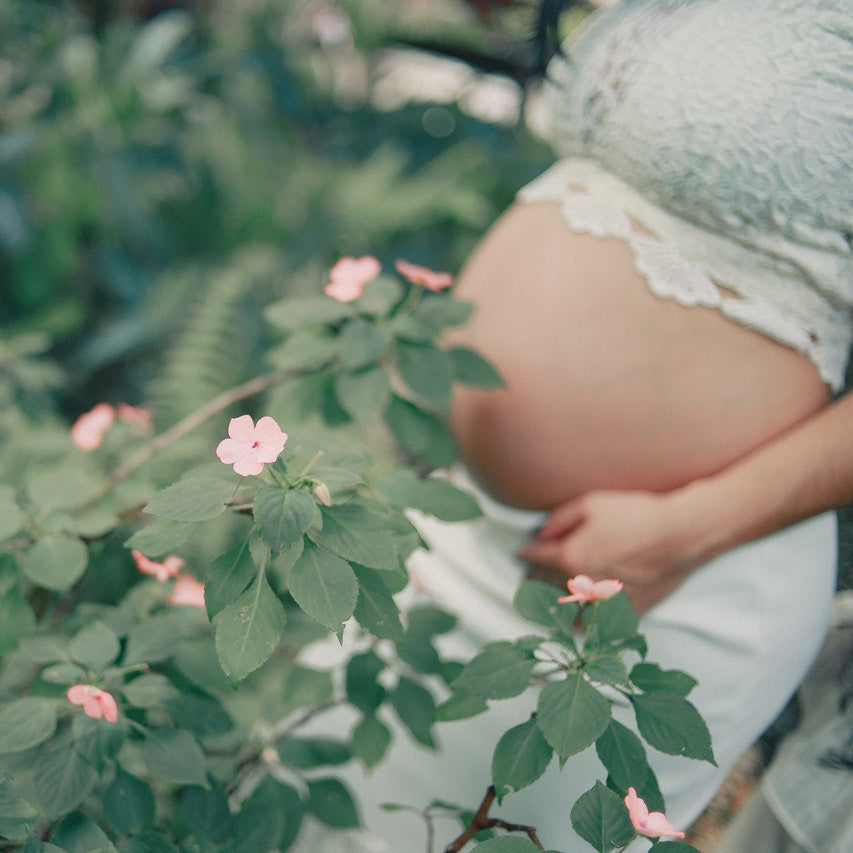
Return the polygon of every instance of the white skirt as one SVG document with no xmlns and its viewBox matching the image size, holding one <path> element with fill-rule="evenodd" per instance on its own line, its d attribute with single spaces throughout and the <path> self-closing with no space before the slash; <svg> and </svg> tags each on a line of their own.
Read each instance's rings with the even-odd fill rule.
<svg viewBox="0 0 853 853">
<path fill-rule="evenodd" d="M 639 625 L 648 642 L 648 660 L 665 668 L 685 670 L 700 682 L 689 696 L 709 726 L 717 768 L 703 761 L 665 755 L 646 747 L 666 802 L 667 814 L 675 828 L 684 829 L 702 812 L 734 763 L 776 717 L 795 690 L 822 643 L 836 576 L 836 516 L 829 512 L 727 552 L 694 571 L 680 587 L 643 616 Z M 530 691 L 515 699 L 491 702 L 488 712 L 466 720 L 437 724 L 434 732 L 439 749 L 431 751 L 413 742 L 390 713 L 379 713 L 395 734 L 387 757 L 366 775 L 357 767 L 341 773 L 359 800 L 365 832 L 335 832 L 307 823 L 295 850 L 315 853 L 409 853 L 426 850 L 425 822 L 408 811 L 382 811 L 380 804 L 390 802 L 422 808 L 437 799 L 475 810 L 490 783 L 490 763 L 494 747 L 505 730 L 528 719 L 535 706 L 537 692 Z M 459 629 L 444 637 L 443 654 L 468 659 L 486 643 L 537 632 L 538 627 L 520 617 L 511 605 L 525 568 L 515 555 L 545 516 L 500 505 L 477 489 L 464 471 L 455 468 L 450 479 L 477 495 L 486 516 L 476 521 L 450 524 L 419 516 L 415 519 L 431 550 L 416 552 L 409 563 L 419 600 L 430 600 L 459 617 Z M 534 826 L 544 847 L 570 853 L 586 853 L 590 848 L 572 830 L 569 810 L 579 795 L 607 775 L 592 748 L 570 759 L 561 772 L 555 759 L 537 783 L 507 797 L 489 816 Z M 324 716 L 311 731 L 344 736 L 350 724 L 345 712 L 331 720 Z M 458 824 L 439 819 L 436 824 L 436 849 L 441 849 L 460 832 Z M 329 645 L 307 655 L 306 661 L 328 666 Z M 641 840 L 627 850 L 647 850 L 648 840 Z M 634 728 L 633 715 L 613 715 Z"/>
</svg>

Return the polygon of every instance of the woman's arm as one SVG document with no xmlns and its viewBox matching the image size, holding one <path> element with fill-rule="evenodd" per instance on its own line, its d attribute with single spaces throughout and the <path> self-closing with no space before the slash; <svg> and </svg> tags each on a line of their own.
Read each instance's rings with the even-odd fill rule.
<svg viewBox="0 0 853 853">
<path fill-rule="evenodd" d="M 558 570 L 568 576 L 584 573 L 595 579 L 614 577 L 621 579 L 637 609 L 644 610 L 673 590 L 691 570 L 728 549 L 853 500 L 853 395 L 848 395 L 721 471 L 666 493 L 605 491 L 593 491 L 554 510 L 534 541 L 524 548 L 519 556 L 536 564 Z"/>
</svg>

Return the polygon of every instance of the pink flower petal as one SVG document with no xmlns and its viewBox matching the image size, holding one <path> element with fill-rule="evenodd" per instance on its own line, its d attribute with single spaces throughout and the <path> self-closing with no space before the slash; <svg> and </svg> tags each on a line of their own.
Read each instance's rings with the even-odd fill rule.
<svg viewBox="0 0 853 853">
<path fill-rule="evenodd" d="M 66 696 L 72 704 L 81 705 L 84 713 L 94 719 L 105 719 L 111 723 L 117 722 L 118 714 L 116 702 L 112 695 L 94 686 L 81 684 L 70 687 L 66 692 Z"/>
<path fill-rule="evenodd" d="M 663 836 L 679 838 L 685 838 L 685 833 L 674 829 L 663 813 L 659 812 L 650 813 L 644 801 L 638 797 L 634 788 L 630 787 L 624 801 L 629 813 L 629 817 L 635 830 L 646 837 L 655 838 Z"/>
<path fill-rule="evenodd" d="M 180 558 L 176 556 L 171 556 L 161 563 L 150 559 L 137 550 L 133 549 L 131 554 L 137 566 L 138 570 L 142 573 L 155 575 L 159 581 L 163 582 L 170 578 L 175 576 L 180 569 L 184 566 L 184 561 Z"/>
<path fill-rule="evenodd" d="M 576 601 L 581 602 L 592 602 L 600 600 L 605 600 L 614 596 L 623 588 L 622 582 L 614 579 L 607 579 L 595 582 L 586 575 L 578 575 L 568 580 L 567 585 L 570 595 L 559 598 L 557 602 L 564 603 Z"/>
<path fill-rule="evenodd" d="M 180 606 L 189 606 L 202 608 L 205 606 L 204 591 L 204 585 L 188 574 L 184 574 L 178 576 L 172 593 L 167 600 L 169 604 Z"/>
<path fill-rule="evenodd" d="M 151 427 L 152 416 L 150 411 L 144 408 L 131 406 L 127 404 L 123 403 L 117 406 L 116 411 L 119 420 L 136 426 L 143 431 L 148 431 Z"/>
<path fill-rule="evenodd" d="M 433 292 L 438 292 L 451 286 L 453 282 L 453 278 L 451 274 L 443 272 L 436 272 L 428 268 L 411 263 L 399 258 L 395 263 L 395 267 L 400 274 L 413 284 L 421 285 Z"/>
<path fill-rule="evenodd" d="M 72 426 L 71 431 L 72 442 L 80 449 L 86 451 L 91 451 L 97 448 L 101 443 L 105 432 L 112 424 L 115 417 L 115 412 L 111 406 L 105 403 L 100 403 L 88 412 L 80 415 Z"/>
<path fill-rule="evenodd" d="M 71 687 L 66 691 L 66 696 L 71 703 L 75 705 L 83 705 L 89 696 L 88 687 L 85 685 L 79 684 Z"/>
<path fill-rule="evenodd" d="M 351 257 L 341 258 L 332 268 L 330 272 L 330 283 L 324 288 L 324 292 L 329 296 L 343 302 L 348 302 L 357 299 L 361 294 L 365 285 L 377 277 L 381 271 L 381 265 L 375 257 L 369 256 L 364 256 L 358 259 Z"/>
<path fill-rule="evenodd" d="M 357 282 L 337 281 L 333 281 L 325 286 L 324 293 L 340 302 L 348 302 L 356 300 L 361 296 L 364 286 L 365 285 Z"/>
<path fill-rule="evenodd" d="M 102 690 L 97 698 L 100 703 L 104 719 L 108 722 L 113 723 L 117 722 L 118 714 L 116 701 L 111 694 Z"/>
<path fill-rule="evenodd" d="M 260 474 L 263 471 L 264 463 L 260 461 L 255 453 L 249 453 L 236 461 L 233 466 L 235 472 L 241 476 L 252 476 Z"/>
<path fill-rule="evenodd" d="M 240 441 L 228 438 L 221 441 L 216 448 L 216 455 L 224 464 L 232 464 L 251 452 L 251 446 L 252 442 Z"/>
<path fill-rule="evenodd" d="M 228 436 L 234 440 L 251 444 L 255 441 L 255 427 L 252 419 L 250 415 L 246 414 L 236 418 L 232 418 L 229 422 L 228 431 Z"/>
<path fill-rule="evenodd" d="M 260 418 L 256 427 L 248 414 L 230 420 L 229 427 L 230 438 L 221 440 L 216 449 L 216 455 L 224 464 L 233 464 L 235 472 L 244 477 L 262 473 L 264 463 L 274 462 L 283 450 L 287 437 L 273 417 L 265 416 Z"/>
</svg>

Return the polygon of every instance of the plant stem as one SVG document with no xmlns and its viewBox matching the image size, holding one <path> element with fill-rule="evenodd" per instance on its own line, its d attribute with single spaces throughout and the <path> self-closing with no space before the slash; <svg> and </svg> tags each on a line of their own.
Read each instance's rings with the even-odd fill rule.
<svg viewBox="0 0 853 853">
<path fill-rule="evenodd" d="M 150 441 L 113 470 L 104 484 L 89 501 L 88 506 L 97 503 L 117 485 L 154 456 L 163 451 L 206 421 L 235 402 L 255 395 L 296 375 L 296 371 L 278 371 L 270 374 L 261 375 L 221 393 L 204 405 Z"/>
</svg>

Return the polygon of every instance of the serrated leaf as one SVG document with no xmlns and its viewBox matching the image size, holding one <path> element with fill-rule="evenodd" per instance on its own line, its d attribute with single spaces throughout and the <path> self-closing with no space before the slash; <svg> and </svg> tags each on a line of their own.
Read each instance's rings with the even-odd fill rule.
<svg viewBox="0 0 853 853">
<path fill-rule="evenodd" d="M 338 779 L 328 778 L 307 781 L 309 794 L 305 809 L 321 822 L 338 829 L 356 828 L 359 824 L 358 812 L 355 803 L 346 787 Z"/>
<path fill-rule="evenodd" d="M 657 749 L 668 754 L 679 755 L 707 761 L 716 766 L 712 750 L 710 734 L 705 723 L 694 706 L 680 695 L 662 692 L 652 692 L 630 696 L 633 705 L 639 731 L 644 739 Z"/>
<path fill-rule="evenodd" d="M 235 491 L 235 484 L 227 480 L 210 477 L 187 477 L 167 487 L 154 495 L 144 508 L 146 513 L 176 521 L 204 521 L 218 517 L 225 509 Z"/>
<path fill-rule="evenodd" d="M 128 773 L 118 766 L 113 780 L 104 792 L 101 800 L 104 816 L 121 835 L 135 834 L 153 825 L 155 812 L 155 803 L 154 796 L 149 785 L 140 779 Z"/>
<path fill-rule="evenodd" d="M 23 561 L 23 571 L 26 577 L 37 585 L 54 591 L 63 592 L 70 588 L 84 573 L 88 563 L 88 551 L 85 545 L 77 538 L 62 534 L 52 533 L 41 537 L 29 551 Z"/>
<path fill-rule="evenodd" d="M 354 756 L 360 759 L 366 768 L 372 768 L 383 758 L 391 742 L 391 734 L 388 728 L 379 720 L 375 717 L 369 716 L 362 719 L 354 728 L 351 735 L 352 749 Z"/>
<path fill-rule="evenodd" d="M 377 637 L 399 642 L 403 640 L 405 635 L 400 619 L 399 610 L 384 580 L 376 571 L 360 566 L 353 566 L 358 582 L 358 598 L 354 613 L 357 620 L 363 627 Z"/>
<path fill-rule="evenodd" d="M 473 350 L 463 347 L 449 349 L 448 354 L 455 381 L 468 386 L 486 389 L 492 389 L 505 387 L 505 383 L 498 371 L 484 358 Z"/>
<path fill-rule="evenodd" d="M 590 607 L 584 608 L 583 613 L 583 618 L 587 631 L 586 645 L 602 647 L 614 642 L 628 638 L 636 633 L 638 626 L 638 617 L 633 607 L 623 591 L 617 595 L 608 599 L 597 601 Z"/>
<path fill-rule="evenodd" d="M 285 608 L 267 583 L 264 572 L 259 572 L 257 581 L 236 600 L 221 611 L 217 618 L 215 644 L 218 657 L 223 670 L 230 678 L 239 681 L 263 664 L 274 651 L 284 631 L 286 620 Z"/>
<path fill-rule="evenodd" d="M 394 539 L 394 531 L 389 529 L 380 517 L 361 504 L 353 502 L 329 507 L 321 507 L 323 522 L 321 530 L 309 530 L 308 535 L 318 545 L 345 560 L 375 569 L 396 570 L 400 562 Z"/>
<path fill-rule="evenodd" d="M 357 372 L 341 372 L 336 375 L 334 381 L 335 394 L 342 408 L 354 419 L 361 420 L 372 416 L 384 410 L 390 397 L 390 383 L 384 368 L 380 364 Z"/>
<path fill-rule="evenodd" d="M 138 550 L 147 556 L 155 559 L 170 553 L 186 542 L 195 528 L 192 524 L 159 519 L 150 522 L 138 530 L 124 542 L 125 547 Z"/>
<path fill-rule="evenodd" d="M 345 560 L 322 548 L 309 544 L 289 572 L 288 590 L 300 608 L 312 618 L 335 633 L 343 631 L 343 623 L 352 616 L 359 595 L 358 584 L 352 568 Z"/>
<path fill-rule="evenodd" d="M 565 637 L 570 637 L 574 628 L 574 624 L 578 609 L 574 603 L 558 604 L 559 590 L 551 584 L 541 581 L 524 579 L 519 585 L 514 598 L 514 607 L 524 618 L 556 630 Z"/>
<path fill-rule="evenodd" d="M 435 719 L 442 722 L 465 719 L 475 716 L 488 710 L 488 705 L 485 699 L 473 691 L 462 688 L 456 688 L 450 698 L 436 708 Z"/>
<path fill-rule="evenodd" d="M 632 786 L 636 789 L 642 788 L 649 773 L 649 767 L 644 747 L 636 734 L 618 721 L 611 719 L 607 728 L 596 741 L 595 747 L 599 758 L 614 782 L 623 791 Z"/>
<path fill-rule="evenodd" d="M 595 785 L 581 796 L 571 808 L 571 822 L 576 833 L 600 853 L 610 853 L 613 849 L 622 847 L 634 838 L 636 834 L 629 818 L 627 810 L 621 798 L 597 780 Z"/>
<path fill-rule="evenodd" d="M 423 512 L 444 521 L 452 522 L 476 519 L 484 515 L 474 496 L 444 480 L 433 478 L 418 481 L 417 488 L 417 508 Z"/>
<path fill-rule="evenodd" d="M 259 487 L 254 503 L 253 515 L 259 530 L 261 540 L 276 554 L 287 550 L 299 541 L 313 520 L 317 508 L 312 496 L 300 489 L 288 489 L 264 484 Z"/>
<path fill-rule="evenodd" d="M 457 454 L 456 444 L 448 428 L 441 420 L 398 396 L 392 395 L 391 401 L 384 415 L 385 423 L 402 447 L 417 457 L 436 467 L 447 467 L 455 461 Z"/>
<path fill-rule="evenodd" d="M 377 361 L 390 346 L 392 339 L 390 334 L 385 328 L 363 318 L 357 318 L 348 323 L 343 329 L 339 338 L 339 359 L 342 366 L 351 369 L 361 368 Z"/>
<path fill-rule="evenodd" d="M 66 745 L 42 754 L 36 758 L 33 764 L 33 778 L 36 795 L 47 817 L 52 820 L 72 810 L 86 799 L 93 789 L 97 780 L 97 774 L 91 765 L 74 746 Z"/>
<path fill-rule="evenodd" d="M 606 729 L 611 718 L 610 703 L 578 674 L 570 673 L 564 679 L 547 685 L 540 693 L 537 705 L 537 724 L 548 742 L 563 760 L 589 747 Z"/>
<path fill-rule="evenodd" d="M 152 775 L 165 781 L 183 785 L 194 785 L 207 786 L 207 779 L 204 753 L 195 738 L 186 730 L 173 729 L 169 730 L 149 730 L 142 745 L 141 753 L 144 761 Z"/>
<path fill-rule="evenodd" d="M 391 703 L 400 720 L 406 727 L 417 741 L 430 748 L 435 749 L 435 743 L 431 732 L 431 728 L 435 718 L 435 703 L 429 691 L 411 679 L 404 676 L 399 678 L 397 686 L 390 696 Z"/>
<path fill-rule="evenodd" d="M 211 619 L 226 606 L 236 599 L 252 581 L 257 572 L 247 541 L 241 546 L 218 556 L 213 562 L 208 570 L 204 586 L 205 605 L 208 615 Z"/>
<path fill-rule="evenodd" d="M 107 626 L 103 622 L 96 620 L 83 627 L 69 642 L 68 651 L 72 658 L 91 670 L 98 671 L 117 659 L 120 651 L 119 637 Z"/>
<path fill-rule="evenodd" d="M 450 402 L 453 377 L 453 372 L 450 360 L 442 350 L 428 345 L 418 345 L 399 342 L 396 366 L 400 376 L 411 391 L 420 399 L 441 412 L 446 412 Z"/>
<path fill-rule="evenodd" d="M 663 691 L 686 697 L 699 682 L 688 674 L 678 670 L 664 670 L 657 664 L 643 662 L 634 665 L 630 673 L 630 678 L 633 683 L 644 692 L 655 691 Z"/>
<path fill-rule="evenodd" d="M 492 759 L 491 768 L 492 780 L 499 800 L 508 793 L 520 790 L 536 781 L 545 771 L 553 756 L 553 750 L 543 736 L 534 719 L 531 719 L 510 729 L 502 735 L 495 748 Z"/>
<path fill-rule="evenodd" d="M 41 697 L 25 697 L 13 701 L 0 707 L 0 754 L 19 752 L 32 748 L 50 738 L 56 729 L 57 700 Z"/>
<path fill-rule="evenodd" d="M 346 692 L 348 701 L 366 715 L 372 715 L 385 699 L 387 694 L 386 690 L 378 681 L 378 677 L 385 669 L 385 664 L 374 652 L 366 652 L 361 654 L 354 655 L 349 661 L 346 668 L 345 683 Z"/>
<path fill-rule="evenodd" d="M 621 659 L 613 656 L 603 656 L 589 661 L 584 668 L 584 672 L 591 681 L 603 684 L 628 684 L 628 671 Z"/>
<path fill-rule="evenodd" d="M 532 669 L 536 662 L 533 658 L 518 651 L 511 642 L 502 641 L 489 645 L 466 664 L 462 672 L 453 683 L 453 688 L 464 687 L 487 699 L 504 699 L 518 695 L 526 689 Z"/>
</svg>

